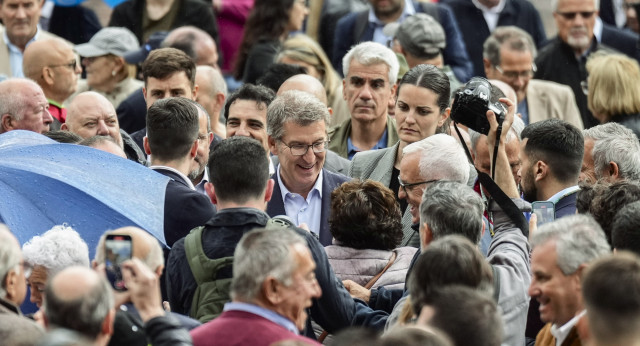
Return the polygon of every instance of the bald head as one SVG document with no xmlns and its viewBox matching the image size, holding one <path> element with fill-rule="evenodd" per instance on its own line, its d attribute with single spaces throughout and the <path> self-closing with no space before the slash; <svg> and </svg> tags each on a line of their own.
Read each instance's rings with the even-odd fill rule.
<svg viewBox="0 0 640 346">
<path fill-rule="evenodd" d="M 125 227 L 105 232 L 100 238 L 96 249 L 95 262 L 102 265 L 105 261 L 105 253 L 104 249 L 106 236 L 111 234 L 124 235 L 129 235 L 132 240 L 132 256 L 141 260 L 152 270 L 159 276 L 161 273 L 164 266 L 164 259 L 162 249 L 157 239 L 152 236 L 147 232 L 137 227 Z"/>
<path fill-rule="evenodd" d="M 211 123 L 214 124 L 219 121 L 219 117 L 228 92 L 226 84 L 222 75 L 219 70 L 210 66 L 200 65 L 196 69 L 196 83 L 199 87 L 196 102 L 203 106 L 210 116 Z"/>
<path fill-rule="evenodd" d="M 48 111 L 49 105 L 41 87 L 31 80 L 23 78 L 12 78 L 0 82 L 0 133 L 21 129 L 41 133 L 49 131 L 50 125 L 54 120 Z"/>
<path fill-rule="evenodd" d="M 294 90 L 305 92 L 310 94 L 314 96 L 322 102 L 326 106 L 328 103 L 325 89 L 321 82 L 316 78 L 306 74 L 298 74 L 287 79 L 281 86 L 278 90 L 277 95 L 278 96 L 282 95 L 285 91 Z"/>
<path fill-rule="evenodd" d="M 216 44 L 213 38 L 206 32 L 193 26 L 184 26 L 175 29 L 170 32 L 163 42 L 162 46 L 176 48 L 186 52 L 189 55 L 193 57 L 197 65 L 207 65 L 218 69 L 218 54 Z"/>
<path fill-rule="evenodd" d="M 115 140 L 122 149 L 123 144 L 116 112 L 112 104 L 103 96 L 95 92 L 90 91 L 78 94 L 72 101 L 68 108 L 66 121 L 60 128 L 75 133 L 85 139 L 95 136 L 109 136 Z"/>
<path fill-rule="evenodd" d="M 35 41 L 28 45 L 24 52 L 23 63 L 23 70 L 26 77 L 35 81 L 41 86 L 46 97 L 55 101 L 61 104 L 72 94 L 76 91 L 77 87 L 78 76 L 81 71 L 81 67 L 77 62 L 77 58 L 71 46 L 61 39 L 53 38 L 54 39 L 39 40 Z"/>
<path fill-rule="evenodd" d="M 107 338 L 112 331 L 114 311 L 114 298 L 108 282 L 96 272 L 88 268 L 79 266 L 73 266 L 62 270 L 54 276 L 46 287 L 45 312 L 47 324 L 76 331 L 92 339 Z"/>
</svg>

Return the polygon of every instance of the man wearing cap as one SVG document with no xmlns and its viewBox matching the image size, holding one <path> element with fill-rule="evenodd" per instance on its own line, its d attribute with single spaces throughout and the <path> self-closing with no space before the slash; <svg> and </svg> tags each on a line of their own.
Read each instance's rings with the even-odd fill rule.
<svg viewBox="0 0 640 346">
<path fill-rule="evenodd" d="M 446 39 L 444 31 L 442 27 L 432 16 L 422 13 L 418 13 L 408 18 L 400 24 L 396 23 L 387 24 L 384 29 L 385 34 L 393 38 L 393 44 L 391 48 L 397 53 L 402 54 L 405 58 L 410 69 L 419 64 L 430 64 L 435 66 L 442 70 L 447 76 L 450 82 L 450 89 L 455 90 L 461 86 L 461 82 L 457 79 L 450 66 L 444 64 L 442 52 L 446 45 Z"/>
<path fill-rule="evenodd" d="M 138 42 L 134 34 L 126 28 L 114 27 L 105 27 L 94 35 L 88 43 L 76 46 L 76 52 L 83 57 L 82 63 L 88 79 L 79 81 L 77 93 L 88 91 L 94 91 L 103 95 L 116 107 L 133 92 L 141 87 L 143 83 L 129 75 L 129 69 L 123 57 L 125 53 L 138 49 Z"/>
<path fill-rule="evenodd" d="M 81 72 L 81 68 L 78 63 L 78 60 L 71 46 L 61 39 L 47 39 L 35 41 L 24 50 L 23 66 L 23 70 L 26 77 L 31 79 L 37 83 L 42 89 L 49 103 L 49 112 L 54 119 L 50 126 L 50 130 L 59 130 L 62 123 L 66 122 L 67 109 L 62 106 L 68 97 L 76 91 L 78 79 L 78 76 Z"/>
<path fill-rule="evenodd" d="M 0 27 L 0 71 L 0 76 L 9 77 L 24 77 L 22 62 L 23 58 L 23 53 L 27 45 L 39 39 L 55 38 L 58 37 L 39 28 L 38 24 L 44 0 L 0 0 L 0 18 L 5 27 Z"/>
</svg>

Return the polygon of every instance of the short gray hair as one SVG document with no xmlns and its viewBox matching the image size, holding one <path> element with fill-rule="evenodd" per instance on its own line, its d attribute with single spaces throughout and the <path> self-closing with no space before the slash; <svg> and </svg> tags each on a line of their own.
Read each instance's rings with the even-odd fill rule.
<svg viewBox="0 0 640 346">
<path fill-rule="evenodd" d="M 253 302 L 258 296 L 263 283 L 268 277 L 273 277 L 285 285 L 290 285 L 292 281 L 292 276 L 298 265 L 292 255 L 292 247 L 299 244 L 306 246 L 305 240 L 294 231 L 286 228 L 271 229 L 263 228 L 246 233 L 239 242 L 234 253 L 233 272 L 233 277 L 231 285 L 231 297 L 246 302 Z"/>
<path fill-rule="evenodd" d="M 5 114 L 9 114 L 17 121 L 22 120 L 25 111 L 28 103 L 28 96 L 23 94 L 24 89 L 17 86 L 22 85 L 29 85 L 41 90 L 40 86 L 32 80 L 24 78 L 10 78 L 1 82 L 0 83 L 0 117 Z"/>
<path fill-rule="evenodd" d="M 276 97 L 267 108 L 267 134 L 275 139 L 281 139 L 284 135 L 284 126 L 286 122 L 291 121 L 300 126 L 307 126 L 313 123 L 320 121 L 324 122 L 326 127 L 329 117 L 329 113 L 327 107 L 313 95 L 305 92 L 294 90 L 290 90 Z"/>
<path fill-rule="evenodd" d="M 496 28 L 490 36 L 485 41 L 483 45 L 483 58 L 488 60 L 493 66 L 497 66 L 501 64 L 501 48 L 505 47 L 506 49 L 521 52 L 530 52 L 533 60 L 537 57 L 537 52 L 535 44 L 530 34 L 523 30 L 515 26 L 502 26 Z"/>
<path fill-rule="evenodd" d="M 438 239 L 447 235 L 459 235 L 463 236 L 475 244 L 479 243 L 481 236 L 483 225 L 483 217 L 484 207 L 481 196 L 470 188 L 464 183 L 449 181 L 437 181 L 432 184 L 424 191 L 420 208 L 420 220 L 421 224 L 426 223 L 432 232 L 434 240 Z"/>
<path fill-rule="evenodd" d="M 6 296 L 6 290 L 5 283 L 6 277 L 11 270 L 16 270 L 21 260 L 21 253 L 20 248 L 15 237 L 5 225 L 0 223 L 0 281 L 0 298 L 4 299 Z"/>
<path fill-rule="evenodd" d="M 549 223 L 542 225 L 531 237 L 531 245 L 532 249 L 550 241 L 555 241 L 557 258 L 557 265 L 565 275 L 570 275 L 576 272 L 582 264 L 586 264 L 598 258 L 611 252 L 610 246 L 606 239 L 605 235 L 599 224 L 590 215 L 578 214 L 564 217 Z"/>
<path fill-rule="evenodd" d="M 46 298 L 44 304 L 46 318 L 52 325 L 76 331 L 94 340 L 101 332 L 101 328 L 104 320 L 110 311 L 114 306 L 114 297 L 109 284 L 106 279 L 86 267 L 87 274 L 95 275 L 96 281 L 93 286 L 88 288 L 88 291 L 74 299 L 63 299 L 58 296 L 56 291 L 50 281 L 45 290 L 45 294 Z M 73 270 L 78 267 L 70 267 L 55 275 L 59 275 L 69 270 Z"/>
<path fill-rule="evenodd" d="M 382 63 L 386 64 L 389 69 L 388 74 L 390 86 L 393 86 L 396 82 L 398 78 L 399 66 L 398 58 L 392 50 L 377 42 L 367 41 L 369 42 L 363 42 L 352 47 L 343 58 L 343 75 L 346 77 L 349 73 L 350 64 L 353 59 L 363 65 L 368 66 Z"/>
<path fill-rule="evenodd" d="M 525 126 L 524 122 L 521 118 L 516 116 L 508 133 L 505 140 L 505 144 L 508 143 L 514 139 L 517 139 L 519 143 L 521 140 L 521 134 Z M 474 154 L 477 153 L 476 149 L 478 141 L 483 136 L 487 136 L 472 130 L 470 127 L 468 130 L 469 137 L 470 135 L 471 148 Z"/>
<path fill-rule="evenodd" d="M 631 130 L 624 126 L 614 122 L 611 122 L 583 130 L 583 135 L 585 139 L 589 138 L 593 140 L 594 144 L 592 154 L 594 162 L 594 168 L 597 179 L 603 178 L 603 172 L 607 167 L 610 162 L 615 162 L 618 166 L 620 176 L 625 179 L 634 180 L 640 180 L 640 143 L 638 138 Z"/>
<path fill-rule="evenodd" d="M 210 66 L 206 65 L 198 65 L 196 68 L 196 76 L 199 74 L 206 75 L 213 87 L 212 92 L 211 97 L 215 97 L 216 92 L 220 92 L 224 94 L 225 100 L 228 95 L 228 88 L 223 76 L 220 71 Z"/>
<path fill-rule="evenodd" d="M 79 266 L 90 267 L 88 246 L 80 236 L 74 229 L 64 224 L 55 226 L 40 236 L 35 236 L 25 243 L 22 248 L 24 260 L 34 266 L 38 265 L 42 266 L 46 269 L 47 275 L 52 276 L 64 268 L 76 265 Z"/>
<path fill-rule="evenodd" d="M 435 134 L 406 146 L 403 150 L 403 155 L 417 153 L 420 155 L 419 166 L 421 177 L 426 180 L 431 179 L 449 180 L 466 184 L 469 178 L 470 165 L 460 143 L 454 138 L 445 134 Z M 438 167 L 437 171 L 434 167 Z"/>
<path fill-rule="evenodd" d="M 559 0 L 551 0 L 551 10 L 555 12 L 556 11 L 557 11 Z M 594 7 L 597 12 L 599 9 L 600 0 L 594 0 Z"/>
</svg>

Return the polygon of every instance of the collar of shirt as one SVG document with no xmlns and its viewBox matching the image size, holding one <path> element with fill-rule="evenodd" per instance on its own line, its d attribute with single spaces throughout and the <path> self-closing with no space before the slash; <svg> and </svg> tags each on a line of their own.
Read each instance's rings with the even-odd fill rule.
<svg viewBox="0 0 640 346">
<path fill-rule="evenodd" d="M 314 190 L 317 191 L 318 196 L 322 199 L 322 189 L 323 175 L 321 170 L 315 183 L 311 190 L 307 196 L 307 202 L 310 200 Z M 282 200 L 286 202 L 287 195 L 291 193 L 286 187 L 283 183 L 280 174 L 281 165 L 278 165 L 277 170 L 277 181 L 279 185 L 281 190 Z"/>
<path fill-rule="evenodd" d="M 195 188 L 193 184 L 189 178 L 185 175 L 179 171 L 172 167 L 156 165 L 155 165 L 148 167 L 151 169 L 162 169 L 170 171 L 175 173 L 179 175 L 182 179 L 189 187 L 190 189 L 195 190 Z"/>
<path fill-rule="evenodd" d="M 9 50 L 9 56 L 10 60 L 11 72 L 13 77 L 22 78 L 24 77 L 23 69 L 22 68 L 23 52 L 15 45 L 10 41 L 7 35 L 7 30 L 4 30 L 3 35 L 3 39 Z M 33 38 L 27 42 L 27 46 L 31 43 L 38 39 L 40 31 L 40 27 L 38 24 L 37 30 Z"/>
<path fill-rule="evenodd" d="M 269 156 L 269 175 L 272 176 L 275 172 L 275 168 L 273 164 L 273 162 L 271 156 Z"/>
<path fill-rule="evenodd" d="M 366 150 L 372 150 L 383 149 L 387 147 L 388 135 L 386 127 L 385 130 L 379 141 L 371 148 Z M 350 135 L 347 139 L 347 147 L 348 157 L 350 161 L 356 153 L 364 150 L 362 150 L 354 146 L 352 142 Z"/>
<path fill-rule="evenodd" d="M 475 7 L 482 11 L 485 21 L 490 31 L 493 32 L 497 26 L 500 14 L 503 10 L 506 4 L 506 0 L 501 0 L 498 5 L 491 8 L 487 7 L 481 3 L 477 0 L 471 0 Z"/>
<path fill-rule="evenodd" d="M 593 33 L 598 43 L 599 43 L 603 42 L 601 40 L 603 28 L 603 24 L 601 18 L 598 16 L 596 16 L 594 28 L 593 26 Z"/>
<path fill-rule="evenodd" d="M 550 330 L 551 334 L 555 337 L 556 341 L 556 346 L 561 346 L 566 338 L 570 333 L 572 329 L 578 322 L 586 313 L 586 310 L 585 309 L 561 327 L 558 327 L 554 324 L 552 325 Z"/>
<path fill-rule="evenodd" d="M 291 332 L 299 336 L 299 332 L 296 326 L 293 322 L 281 315 L 275 312 L 261 307 L 256 305 L 252 304 L 237 302 L 229 302 L 224 305 L 223 311 L 240 311 L 254 314 L 264 318 L 285 328 Z"/>
<path fill-rule="evenodd" d="M 575 193 L 580 190 L 580 187 L 576 185 L 577 186 L 572 186 L 564 189 L 560 191 L 555 194 L 550 198 L 546 201 L 551 201 L 555 204 L 559 202 L 561 199 L 574 193 Z"/>
<path fill-rule="evenodd" d="M 205 168 L 202 179 L 201 180 L 195 187 L 196 191 L 197 191 L 208 196 L 205 190 L 204 184 L 205 185 L 208 181 L 209 183 L 208 168 L 206 165 Z"/>
<path fill-rule="evenodd" d="M 386 46 L 388 41 L 392 39 L 392 37 L 389 37 L 383 34 L 382 30 L 386 23 L 382 22 L 375 14 L 373 8 L 370 8 L 368 18 L 368 22 L 374 25 L 374 33 L 372 41 L 380 43 Z M 414 15 L 416 12 L 412 2 L 409 0 L 405 0 L 403 12 L 402 13 L 396 22 L 400 23 L 409 16 Z"/>
</svg>

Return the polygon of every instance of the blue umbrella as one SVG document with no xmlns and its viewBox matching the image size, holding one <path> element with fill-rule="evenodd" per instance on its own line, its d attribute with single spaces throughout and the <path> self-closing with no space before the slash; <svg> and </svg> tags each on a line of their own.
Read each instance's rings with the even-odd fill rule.
<svg viewBox="0 0 640 346">
<path fill-rule="evenodd" d="M 65 223 L 77 230 L 88 245 L 92 259 L 99 236 L 107 230 L 127 226 L 136 226 L 145 230 L 165 244 L 163 227 L 165 191 L 169 178 L 131 161 L 93 148 L 70 144 L 61 144 L 34 132 L 16 130 L 0 135 L 0 222 L 5 223 L 23 244 L 32 237 L 43 233 L 55 225 Z"/>
</svg>

